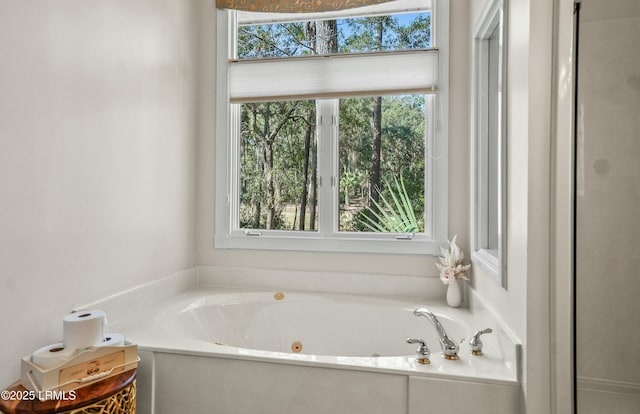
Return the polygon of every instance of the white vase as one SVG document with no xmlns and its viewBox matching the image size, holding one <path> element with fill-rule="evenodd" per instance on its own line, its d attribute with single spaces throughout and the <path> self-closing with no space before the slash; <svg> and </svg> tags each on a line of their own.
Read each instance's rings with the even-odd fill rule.
<svg viewBox="0 0 640 414">
<path fill-rule="evenodd" d="M 458 280 L 454 280 L 453 283 L 449 284 L 447 289 L 446 298 L 448 306 L 455 308 L 460 307 L 462 300 L 462 295 L 461 284 Z"/>
</svg>

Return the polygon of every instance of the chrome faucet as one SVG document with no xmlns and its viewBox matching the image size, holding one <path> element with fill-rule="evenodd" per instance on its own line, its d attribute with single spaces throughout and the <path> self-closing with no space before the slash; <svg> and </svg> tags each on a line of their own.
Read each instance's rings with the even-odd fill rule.
<svg viewBox="0 0 640 414">
<path fill-rule="evenodd" d="M 483 343 L 480 338 L 481 335 L 491 333 L 494 331 L 490 328 L 485 329 L 475 333 L 469 343 L 472 355 L 479 356 L 483 355 L 482 349 Z"/>
<path fill-rule="evenodd" d="M 416 362 L 423 365 L 430 364 L 429 355 L 430 357 L 430 351 L 426 343 L 423 339 L 417 338 L 406 338 L 406 342 L 410 344 L 420 344 L 416 351 L 417 355 Z"/>
<path fill-rule="evenodd" d="M 423 316 L 431 322 L 437 331 L 444 359 L 455 360 L 459 359 L 458 354 L 459 346 L 456 342 L 449 338 L 443 327 L 437 318 L 429 309 L 423 308 L 414 309 L 414 316 Z"/>
</svg>

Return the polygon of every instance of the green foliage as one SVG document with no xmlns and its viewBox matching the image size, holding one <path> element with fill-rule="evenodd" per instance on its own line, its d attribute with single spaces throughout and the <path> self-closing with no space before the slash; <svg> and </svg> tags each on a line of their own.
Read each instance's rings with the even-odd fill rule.
<svg viewBox="0 0 640 414">
<path fill-rule="evenodd" d="M 377 50 L 399 50 L 421 48 L 429 48 L 431 44 L 430 32 L 431 16 L 425 13 L 395 16 L 380 16 L 340 19 L 337 20 L 338 32 L 338 53 L 348 53 L 365 52 Z M 299 56 L 316 53 L 315 21 L 253 25 L 238 26 L 238 58 L 243 59 L 253 58 Z M 377 29 L 382 31 L 382 44 L 378 44 L 375 36 Z"/>
<path fill-rule="evenodd" d="M 409 24 L 403 24 L 398 16 L 383 16 L 367 17 L 338 20 L 339 24 L 343 29 L 340 35 L 340 51 L 344 53 L 365 52 L 380 50 L 398 50 L 430 47 L 431 42 L 430 35 L 430 14 L 418 14 L 413 16 Z M 380 45 L 376 38 L 377 31 L 381 31 L 382 41 Z"/>
<path fill-rule="evenodd" d="M 398 48 L 404 49 L 421 48 L 429 48 L 431 45 L 430 31 L 431 15 L 419 15 L 407 26 L 396 25 Z"/>
<path fill-rule="evenodd" d="M 372 201 L 377 208 L 373 210 L 370 206 L 366 210 L 368 214 L 361 215 L 365 219 L 358 219 L 362 224 L 371 231 L 376 232 L 409 233 L 415 233 L 420 231 L 420 224 L 417 219 L 401 175 L 399 181 L 394 177 L 394 188 L 387 180 L 386 185 L 386 193 L 384 194 L 378 190 L 381 202 Z"/>
<path fill-rule="evenodd" d="M 252 58 L 298 56 L 313 53 L 313 39 L 308 39 L 305 30 L 305 24 L 301 22 L 265 25 L 238 26 L 238 57 L 242 59 Z"/>
<path fill-rule="evenodd" d="M 246 227 L 269 228 L 277 228 L 278 223 L 284 223 L 285 219 L 281 217 L 284 205 L 299 202 L 302 180 L 304 137 L 307 129 L 315 130 L 315 101 L 285 101 L 281 102 L 251 103 L 241 105 L 241 156 L 240 160 L 241 178 L 241 188 L 240 201 L 242 222 Z M 261 205 L 260 220 L 249 219 L 251 212 L 257 213 L 257 204 Z M 269 210 L 276 215 L 271 223 L 266 223 L 266 215 Z"/>
<path fill-rule="evenodd" d="M 361 196 L 367 183 L 368 177 L 366 173 L 356 168 L 353 172 L 348 170 L 343 172 L 340 177 L 340 184 L 339 186 L 341 203 L 348 207 L 351 203 L 352 197 L 359 195 Z"/>
</svg>

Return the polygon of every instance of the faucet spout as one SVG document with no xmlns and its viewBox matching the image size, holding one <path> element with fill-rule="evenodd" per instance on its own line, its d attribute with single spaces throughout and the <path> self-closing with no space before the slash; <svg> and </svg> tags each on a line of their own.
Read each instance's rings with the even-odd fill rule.
<svg viewBox="0 0 640 414">
<path fill-rule="evenodd" d="M 459 345 L 448 336 L 444 328 L 433 312 L 426 308 L 419 308 L 414 310 L 414 316 L 422 316 L 428 319 L 436 329 L 439 337 L 439 342 L 445 359 L 454 360 L 458 359 Z"/>
</svg>

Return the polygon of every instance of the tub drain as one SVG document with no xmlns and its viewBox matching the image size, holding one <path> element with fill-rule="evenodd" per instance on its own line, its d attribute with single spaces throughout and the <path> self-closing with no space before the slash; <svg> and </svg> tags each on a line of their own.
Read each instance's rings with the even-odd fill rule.
<svg viewBox="0 0 640 414">
<path fill-rule="evenodd" d="M 303 347 L 301 342 L 295 341 L 297 342 L 293 342 L 291 346 L 291 350 L 295 353 L 299 353 L 301 352 Z"/>
<path fill-rule="evenodd" d="M 278 292 L 274 294 L 274 299 L 280 301 L 280 300 L 284 299 L 284 293 L 280 292 Z"/>
</svg>

